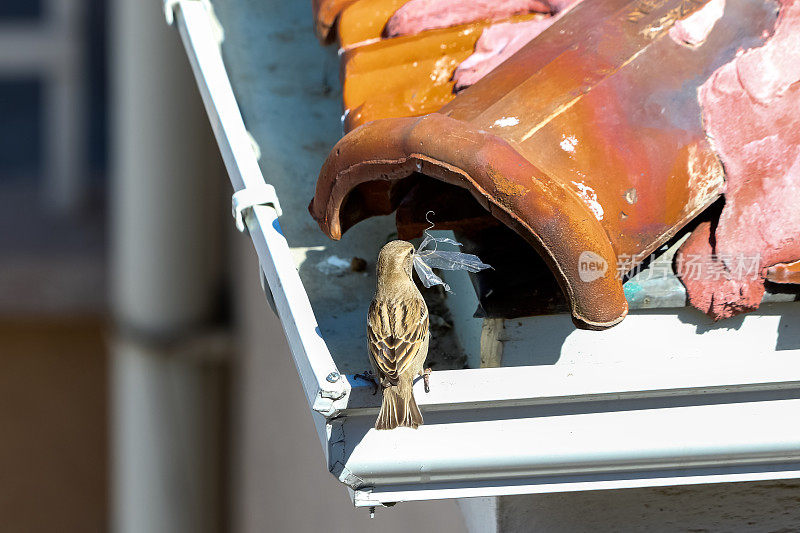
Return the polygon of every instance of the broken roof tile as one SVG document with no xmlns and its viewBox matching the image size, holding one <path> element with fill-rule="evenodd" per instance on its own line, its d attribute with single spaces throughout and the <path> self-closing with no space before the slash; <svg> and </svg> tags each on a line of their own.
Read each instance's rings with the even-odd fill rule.
<svg viewBox="0 0 800 533">
<path fill-rule="evenodd" d="M 355 129 L 337 144 L 321 172 L 311 210 L 323 230 L 334 238 L 363 218 L 392 212 L 414 185 L 422 176 L 466 189 L 483 208 L 524 237 L 543 256 L 568 297 L 575 320 L 584 327 L 601 328 L 617 324 L 628 311 L 617 266 L 620 257 L 631 257 L 631 268 L 721 195 L 723 171 L 703 132 L 695 91 L 713 71 L 730 60 L 742 42 L 757 42 L 775 18 L 767 5 L 755 10 L 749 0 L 733 0 L 704 45 L 693 49 L 675 44 L 667 34 L 671 24 L 704 6 L 704 1 L 669 0 L 661 2 L 602 0 L 581 5 L 500 67 L 438 111 L 422 117 L 378 120 Z M 582 276 L 583 265 L 607 265 L 599 277 Z M 448 200 L 443 196 L 431 199 L 431 210 Z"/>
</svg>

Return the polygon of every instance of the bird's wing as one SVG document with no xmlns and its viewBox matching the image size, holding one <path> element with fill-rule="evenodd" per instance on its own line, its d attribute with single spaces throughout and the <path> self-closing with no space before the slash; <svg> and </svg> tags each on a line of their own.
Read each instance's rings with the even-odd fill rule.
<svg viewBox="0 0 800 533">
<path fill-rule="evenodd" d="M 369 351 L 378 371 L 392 383 L 396 383 L 399 376 L 411 366 L 427 335 L 429 324 L 427 307 L 423 299 L 418 297 L 387 301 L 373 300 L 368 313 L 368 341 Z"/>
</svg>

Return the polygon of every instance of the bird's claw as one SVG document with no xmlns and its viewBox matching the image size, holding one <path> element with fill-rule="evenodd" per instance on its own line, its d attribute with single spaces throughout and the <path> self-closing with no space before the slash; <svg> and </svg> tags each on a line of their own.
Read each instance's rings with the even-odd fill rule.
<svg viewBox="0 0 800 533">
<path fill-rule="evenodd" d="M 368 370 L 363 373 L 359 374 L 354 374 L 354 378 L 358 378 L 363 380 L 371 384 L 373 390 L 372 395 L 376 395 L 379 387 L 377 380 L 376 380 L 372 371 Z"/>
<path fill-rule="evenodd" d="M 432 370 L 429 366 L 429 368 L 427 368 L 423 371 L 423 375 L 424 389 L 426 393 L 430 393 L 430 385 L 429 380 Z"/>
</svg>

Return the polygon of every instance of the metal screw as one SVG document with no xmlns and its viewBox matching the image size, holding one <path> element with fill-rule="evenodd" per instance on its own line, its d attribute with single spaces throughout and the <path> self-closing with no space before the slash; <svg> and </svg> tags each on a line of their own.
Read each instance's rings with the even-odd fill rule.
<svg viewBox="0 0 800 533">
<path fill-rule="evenodd" d="M 337 372 L 331 372 L 326 378 L 327 382 L 333 383 L 337 382 L 340 378 L 341 377 L 339 373 Z"/>
</svg>

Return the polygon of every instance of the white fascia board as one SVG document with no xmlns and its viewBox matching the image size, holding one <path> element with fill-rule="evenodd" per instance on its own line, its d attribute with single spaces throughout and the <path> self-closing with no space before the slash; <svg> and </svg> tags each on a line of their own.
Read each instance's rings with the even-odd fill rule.
<svg viewBox="0 0 800 533">
<path fill-rule="evenodd" d="M 750 365 L 738 356 L 721 365 L 719 360 L 685 359 L 661 366 L 624 364 L 571 366 L 517 367 L 433 372 L 430 393 L 426 394 L 418 382 L 414 390 L 427 422 L 417 430 L 376 431 L 372 428 L 380 399 L 360 380 L 354 380 L 348 406 L 334 425 L 338 438 L 329 451 L 333 474 L 353 488 L 355 505 L 368 506 L 395 501 L 744 481 L 800 477 L 800 431 L 786 423 L 800 413 L 800 353 L 792 351 L 749 354 Z"/>
<path fill-rule="evenodd" d="M 471 482 L 421 486 L 415 490 L 400 486 L 383 486 L 377 489 L 351 490 L 351 497 L 356 507 L 376 507 L 390 502 L 435 500 L 440 499 L 457 499 L 532 494 L 539 494 L 658 487 L 797 479 L 800 478 L 800 463 L 785 465 L 786 470 L 776 469 L 765 469 L 762 473 L 753 467 L 739 468 L 744 472 L 737 472 L 738 468 L 724 468 L 696 469 L 692 471 L 697 475 L 684 475 L 680 470 L 635 472 L 627 476 L 619 475 L 612 479 L 606 479 L 603 475 L 591 476 L 584 476 L 580 479 L 571 479 L 564 476 L 552 478 L 539 478 L 536 483 L 520 483 L 516 484 L 506 481 L 498 484 Z M 728 474 L 719 472 L 723 470 L 729 470 Z"/>
<path fill-rule="evenodd" d="M 380 399 L 366 382 L 350 376 L 328 382 L 328 375 L 339 373 L 322 336 L 273 207 L 258 206 L 246 213 L 245 221 L 272 294 L 332 473 L 347 485 L 357 506 L 373 506 L 397 501 L 737 481 L 796 478 L 800 472 L 800 433 L 793 422 L 800 416 L 800 350 L 755 352 L 676 359 L 665 365 L 663 358 L 630 358 L 606 364 L 547 365 L 433 372 L 429 395 L 417 384 L 414 390 L 427 422 L 422 428 L 378 432 L 372 428 Z M 222 60 L 218 41 L 219 31 L 205 2 L 198 0 L 169 0 L 235 191 L 263 186 L 263 177 Z M 668 333 L 640 340 L 643 347 Z M 607 340 L 607 349 L 613 349 L 616 339 Z M 652 326 L 657 333 L 663 324 L 656 321 Z M 518 342 L 511 330 L 508 343 Z M 629 316 L 627 326 L 636 328 Z"/>
<path fill-rule="evenodd" d="M 502 334 L 508 343 L 516 343 L 514 358 L 522 361 L 521 347 L 538 352 L 534 358 L 558 360 L 556 364 L 433 372 L 428 395 L 418 383 L 415 392 L 427 424 L 416 431 L 398 430 L 390 437 L 371 428 L 380 401 L 360 379 L 351 383 L 352 390 L 339 432 L 344 436 L 339 447 L 329 452 L 341 481 L 353 484 L 356 505 L 373 505 L 382 501 L 461 497 L 792 478 L 799 472 L 800 431 L 785 427 L 800 405 L 800 349 L 776 349 L 780 334 L 793 339 L 799 329 L 800 310 L 795 302 L 766 305 L 762 313 L 742 317 L 735 328 L 697 334 L 682 315 L 644 311 L 630 315 L 624 324 L 609 332 L 578 332 L 568 342 L 549 343 L 545 336 L 558 316 L 517 320 Z M 556 349 L 556 343 L 566 351 L 552 355 L 538 353 L 543 349 Z"/>
<path fill-rule="evenodd" d="M 344 417 L 337 431 L 343 437 L 340 445 L 329 452 L 340 480 L 352 486 L 356 504 L 366 506 L 397 501 L 550 492 L 792 478 L 800 476 L 800 433 L 789 421 L 800 413 L 799 389 L 768 392 L 737 393 L 735 398 L 721 394 L 714 403 L 706 396 L 677 396 L 651 399 L 595 401 L 425 412 L 426 423 L 417 430 L 401 429 L 386 433 L 372 429 L 374 414 Z"/>
</svg>

